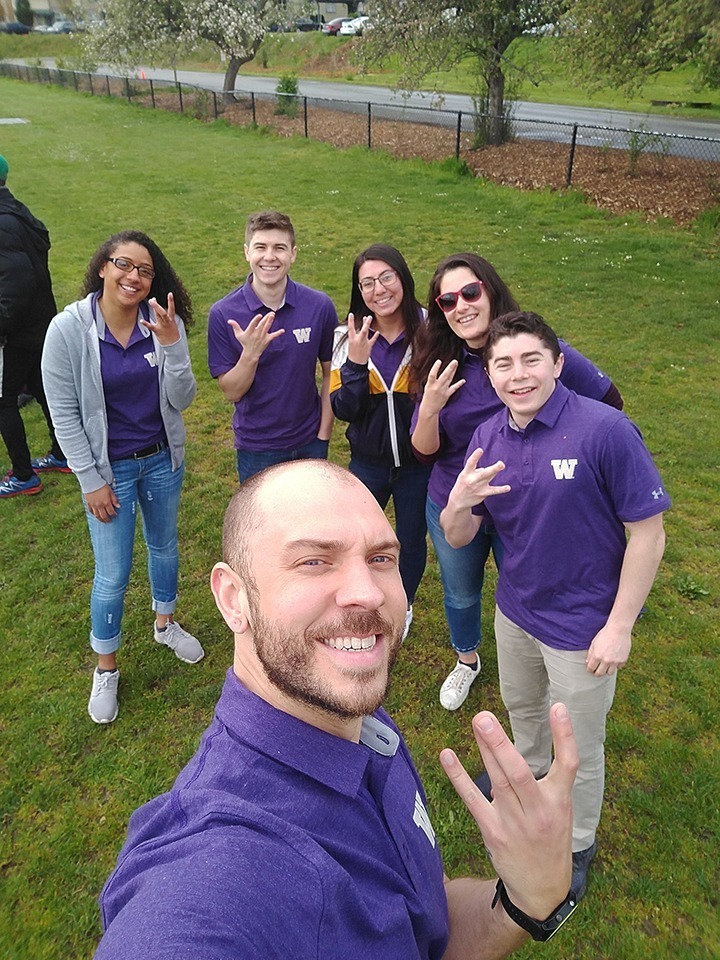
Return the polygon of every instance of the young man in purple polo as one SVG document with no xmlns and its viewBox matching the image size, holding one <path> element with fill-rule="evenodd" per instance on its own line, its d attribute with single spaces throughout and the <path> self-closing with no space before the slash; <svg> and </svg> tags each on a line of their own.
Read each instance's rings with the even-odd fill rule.
<svg viewBox="0 0 720 960">
<path fill-rule="evenodd" d="M 236 406 L 233 421 L 238 474 L 241 482 L 263 469 L 276 463 L 307 458 L 327 458 L 333 419 L 329 398 L 330 371 L 334 331 L 338 321 L 334 306 L 328 295 L 292 281 L 288 275 L 297 253 L 294 229 L 288 216 L 275 210 L 251 214 L 246 225 L 244 252 L 251 271 L 245 283 L 212 306 L 209 316 L 208 339 L 208 365 L 224 396 Z M 315 380 L 318 361 L 322 370 L 322 387 L 319 394 Z"/>
<path fill-rule="evenodd" d="M 217 606 L 234 635 L 235 653 L 214 717 L 195 755 L 169 792 L 152 800 L 133 815 L 126 844 L 100 898 L 104 933 L 95 960 L 202 958 L 206 960 L 282 960 L 410 960 L 489 960 L 505 956 L 529 937 L 546 941 L 575 908 L 570 886 L 571 795 L 578 756 L 566 707 L 556 703 L 550 713 L 556 759 L 544 780 L 538 784 L 492 714 L 480 713 L 473 720 L 476 739 L 496 791 L 493 805 L 480 794 L 452 750 L 441 751 L 441 763 L 477 823 L 500 879 L 446 878 L 422 785 L 401 735 L 381 706 L 404 629 L 406 599 L 398 569 L 399 542 L 372 493 L 356 478 L 336 464 L 316 460 L 278 465 L 252 477 L 233 497 L 224 520 L 223 561 L 214 567 L 211 582 Z"/>
<path fill-rule="evenodd" d="M 581 757 L 574 790 L 573 889 L 580 897 L 585 893 L 587 871 L 597 847 L 596 835 L 604 791 L 604 746 L 606 718 L 613 700 L 617 672 L 629 659 L 632 629 L 651 587 L 664 550 L 663 512 L 671 505 L 659 474 L 637 428 L 622 412 L 569 391 L 558 379 L 564 361 L 556 336 L 542 318 L 532 313 L 509 313 L 492 321 L 485 350 L 485 365 L 492 384 L 506 408 L 475 430 L 466 462 L 440 519 L 448 542 L 457 548 L 469 542 L 489 515 L 505 548 L 497 587 L 495 624 L 501 692 L 509 713 L 515 744 L 538 779 L 550 768 L 552 745 L 546 714 L 549 704 L 562 699 L 570 711 Z M 482 777 L 477 783 L 488 795 L 489 783 Z M 503 484 L 490 483 L 499 475 Z"/>
</svg>

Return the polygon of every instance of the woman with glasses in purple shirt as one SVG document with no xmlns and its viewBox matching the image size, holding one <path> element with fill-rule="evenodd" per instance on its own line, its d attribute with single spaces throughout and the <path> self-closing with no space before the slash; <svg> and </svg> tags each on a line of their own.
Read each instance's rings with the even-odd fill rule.
<svg viewBox="0 0 720 960">
<path fill-rule="evenodd" d="M 445 258 L 437 267 L 430 284 L 428 316 L 412 360 L 412 381 L 422 392 L 412 420 L 412 445 L 419 458 L 432 465 L 426 505 L 427 525 L 439 563 L 450 639 L 458 660 L 440 688 L 440 703 L 447 710 L 456 710 L 464 703 L 473 682 L 481 671 L 477 652 L 481 639 L 480 616 L 485 563 L 491 550 L 499 566 L 503 547 L 494 531 L 484 524 L 472 542 L 456 550 L 446 542 L 439 519 L 456 479 L 463 467 L 469 442 L 478 425 L 503 408 L 484 370 L 482 355 L 491 319 L 519 308 L 507 285 L 488 261 L 473 253 L 458 253 Z M 572 391 L 622 409 L 622 397 L 610 379 L 570 345 L 560 340 L 565 362 L 560 379 Z"/>
<path fill-rule="evenodd" d="M 393 498 L 397 536 L 401 545 L 399 568 L 407 598 L 406 634 L 412 620 L 412 604 L 425 568 L 427 554 L 425 508 L 429 467 L 415 459 L 409 433 L 414 404 L 409 385 L 409 367 L 419 332 L 424 322 L 424 310 L 416 298 L 414 282 L 406 261 L 398 250 L 386 244 L 373 244 L 361 253 L 354 261 L 348 323 L 337 327 L 331 374 L 331 404 L 336 417 L 349 423 L 346 433 L 351 453 L 349 468 L 370 490 L 383 508 Z"/>
<path fill-rule="evenodd" d="M 179 659 L 193 664 L 205 656 L 199 641 L 174 621 L 178 574 L 177 516 L 184 469 L 185 432 L 181 412 L 191 403 L 196 391 L 184 327 L 191 319 L 191 302 L 184 286 L 157 245 L 143 233 L 125 230 L 106 241 L 91 259 L 82 288 L 82 297 L 54 318 L 47 333 L 42 360 L 43 379 L 54 424 L 71 468 L 80 482 L 94 554 L 95 572 L 91 596 L 91 646 L 98 657 L 88 709 L 94 723 L 111 723 L 118 713 L 116 653 L 120 645 L 124 597 L 130 575 L 138 505 L 148 554 L 148 566 L 154 615 L 154 640 L 171 648 Z"/>
</svg>

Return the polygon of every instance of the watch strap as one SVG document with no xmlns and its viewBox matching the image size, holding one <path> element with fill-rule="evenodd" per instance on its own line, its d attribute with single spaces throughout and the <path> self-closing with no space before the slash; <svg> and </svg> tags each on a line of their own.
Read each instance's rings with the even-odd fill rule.
<svg viewBox="0 0 720 960">
<path fill-rule="evenodd" d="M 577 900 L 574 891 L 570 890 L 567 897 L 557 906 L 545 920 L 539 921 L 529 916 L 519 909 L 510 899 L 502 879 L 498 879 L 496 886 L 496 891 L 491 905 L 493 910 L 499 900 L 508 916 L 517 924 L 528 932 L 535 941 L 547 941 L 554 935 L 572 914 L 577 906 Z"/>
</svg>

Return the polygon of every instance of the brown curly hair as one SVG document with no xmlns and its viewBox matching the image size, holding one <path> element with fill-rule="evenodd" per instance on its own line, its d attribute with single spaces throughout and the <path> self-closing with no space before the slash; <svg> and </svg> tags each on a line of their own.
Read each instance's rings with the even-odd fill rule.
<svg viewBox="0 0 720 960">
<path fill-rule="evenodd" d="M 104 281 L 99 272 L 120 245 L 130 243 L 135 243 L 145 248 L 150 255 L 155 273 L 149 295 L 157 299 L 161 306 L 166 307 L 168 292 L 173 294 L 177 313 L 182 319 L 186 329 L 192 325 L 192 302 L 189 294 L 167 259 L 155 242 L 142 231 L 126 230 L 113 235 L 100 246 L 91 259 L 87 269 L 80 293 L 81 299 L 91 293 L 102 290 Z"/>
</svg>

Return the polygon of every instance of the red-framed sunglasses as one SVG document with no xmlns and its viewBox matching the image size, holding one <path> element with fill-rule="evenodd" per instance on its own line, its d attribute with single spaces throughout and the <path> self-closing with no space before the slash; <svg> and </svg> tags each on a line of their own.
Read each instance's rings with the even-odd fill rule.
<svg viewBox="0 0 720 960">
<path fill-rule="evenodd" d="M 438 306 L 444 313 L 448 313 L 456 308 L 460 295 L 467 303 L 473 303 L 477 301 L 481 298 L 483 289 L 483 282 L 479 280 L 467 284 L 456 292 L 446 292 L 436 297 L 435 301 Z"/>
</svg>

